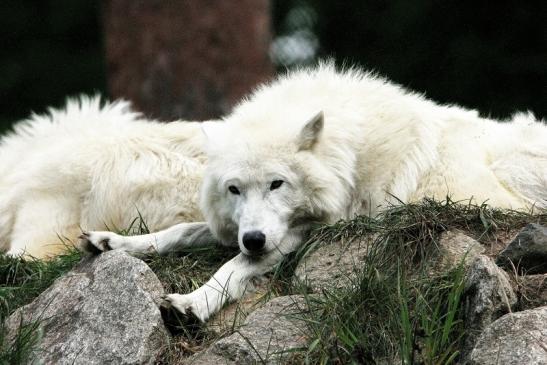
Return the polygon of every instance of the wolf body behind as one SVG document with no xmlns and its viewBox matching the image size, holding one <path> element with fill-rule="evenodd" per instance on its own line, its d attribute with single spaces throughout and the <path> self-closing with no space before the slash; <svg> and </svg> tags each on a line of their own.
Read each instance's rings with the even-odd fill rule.
<svg viewBox="0 0 547 365">
<path fill-rule="evenodd" d="M 182 221 L 199 221 L 203 219 L 198 207 L 198 193 L 205 161 L 201 131 L 198 123 L 180 122 L 165 124 L 143 120 L 137 113 L 131 112 L 127 102 L 118 102 L 101 106 L 100 98 L 83 98 L 79 100 L 70 100 L 64 110 L 50 110 L 48 115 L 33 117 L 16 125 L 13 132 L 5 136 L 0 142 L 0 248 L 14 255 L 24 253 L 39 258 L 58 253 L 74 242 L 83 230 L 126 229 L 141 213 L 150 230 L 160 230 Z"/>
</svg>

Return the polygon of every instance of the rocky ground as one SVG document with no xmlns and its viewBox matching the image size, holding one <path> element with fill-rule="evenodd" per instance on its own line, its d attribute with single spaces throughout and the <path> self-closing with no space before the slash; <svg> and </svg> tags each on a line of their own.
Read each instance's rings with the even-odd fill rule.
<svg viewBox="0 0 547 365">
<path fill-rule="evenodd" d="M 426 261 L 420 263 L 420 273 L 409 269 L 406 277 L 410 284 L 426 278 L 444 278 L 449 273 L 463 270 L 462 283 L 445 292 L 454 294 L 428 315 L 439 315 L 440 331 L 430 331 L 426 320 L 416 321 L 420 300 L 408 299 L 409 306 L 399 306 L 406 300 L 405 289 L 398 282 L 393 285 L 397 306 L 410 311 L 409 317 L 404 310 L 394 312 L 403 322 L 406 317 L 413 326 L 401 329 L 402 343 L 385 346 L 366 347 L 355 330 L 343 332 L 338 326 L 323 332 L 320 322 L 328 323 L 332 318 L 326 304 L 338 303 L 338 309 L 355 299 L 355 295 L 344 297 L 342 293 L 370 290 L 355 302 L 357 307 L 375 291 L 363 288 L 364 282 L 355 280 L 371 262 L 381 241 L 381 256 L 387 260 L 389 243 L 394 240 L 395 229 L 391 226 L 389 233 L 372 230 L 360 232 L 350 224 L 339 230 L 333 239 L 321 240 L 327 236 L 320 232 L 308 247 L 292 259 L 299 264 L 282 266 L 258 292 L 251 293 L 239 304 L 229 306 L 207 325 L 185 322 L 178 323 L 179 327 L 194 328 L 208 333 L 205 347 L 191 348 L 164 310 L 160 311 L 164 287 L 146 263 L 123 252 L 112 251 L 83 260 L 30 303 L 12 313 L 5 321 L 4 345 L 20 340 L 22 336 L 33 336 L 35 343 L 30 357 L 21 362 L 47 364 L 150 364 L 157 363 L 212 364 L 298 363 L 323 359 L 343 363 L 347 358 L 359 363 L 386 364 L 397 363 L 524 364 L 547 364 L 547 226 L 531 222 L 503 243 L 493 234 L 486 241 L 467 226 L 446 229 L 435 223 L 439 230 Z M 411 237 L 424 239 L 429 226 L 419 232 L 410 230 L 408 222 L 401 222 L 405 235 L 400 242 L 412 241 Z M 378 267 L 370 272 L 381 284 L 390 271 L 383 271 L 383 261 L 373 261 Z M 415 263 L 417 251 L 412 249 L 396 262 Z M 432 343 L 447 349 L 443 356 L 432 355 Z M 350 313 L 365 316 L 374 311 L 367 307 L 366 311 Z M 349 354 L 337 353 L 340 349 L 352 348 Z M 500 252 L 492 252 L 493 245 L 505 248 Z M 278 277 L 285 271 L 295 272 L 285 278 Z M 450 322 L 444 312 L 455 315 Z M 373 302 L 377 308 L 383 302 Z M 350 322 L 342 328 L 352 328 Z M 320 353 L 320 345 L 327 349 Z M 342 232 L 352 232 L 351 237 Z"/>
</svg>

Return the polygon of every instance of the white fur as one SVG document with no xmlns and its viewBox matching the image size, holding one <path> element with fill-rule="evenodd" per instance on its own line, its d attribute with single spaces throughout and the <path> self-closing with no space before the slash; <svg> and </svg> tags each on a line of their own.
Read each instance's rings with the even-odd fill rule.
<svg viewBox="0 0 547 365">
<path fill-rule="evenodd" d="M 97 99 L 70 102 L 64 111 L 52 111 L 49 117 L 32 117 L 0 144 L 0 200 L 0 238 L 11 254 L 26 252 L 44 255 L 46 244 L 55 242 L 55 233 L 75 239 L 77 228 L 102 231 L 90 233 L 82 240 L 101 249 L 116 248 L 140 252 L 155 250 L 163 253 L 179 246 L 203 244 L 216 239 L 223 244 L 238 244 L 242 253 L 222 267 L 205 286 L 190 294 L 168 296 L 173 305 L 183 312 L 190 310 L 204 321 L 226 301 L 239 298 L 252 278 L 267 271 L 286 254 L 298 246 L 312 222 L 330 223 L 359 214 L 375 215 L 385 204 L 416 201 L 426 196 L 442 199 L 486 201 L 493 206 L 516 209 L 547 208 L 547 127 L 529 114 L 518 114 L 510 121 L 502 123 L 481 117 L 475 112 L 452 106 L 441 106 L 373 75 L 356 70 L 337 72 L 331 64 L 324 64 L 315 69 L 295 72 L 257 90 L 248 100 L 244 100 L 223 123 L 213 122 L 202 124 L 205 140 L 196 123 L 161 124 L 142 121 L 122 103 L 109 104 L 101 108 Z M 136 207 L 154 232 L 179 222 L 184 222 L 166 230 L 144 236 L 124 237 L 103 230 L 112 227 L 125 228 L 136 215 Z M 261 230 L 266 236 L 264 251 L 254 257 L 243 242 L 244 233 Z M 201 187 L 200 207 L 207 223 L 189 223 L 203 220 L 197 205 L 200 183 Z M 271 182 L 282 180 L 282 185 L 272 191 Z M 236 187 L 239 194 L 230 193 L 229 186 Z"/>
<path fill-rule="evenodd" d="M 24 253 L 42 258 L 63 249 L 59 236 L 73 242 L 82 230 L 126 229 L 141 212 L 150 229 L 160 230 L 182 221 L 190 222 L 203 220 L 197 202 L 205 159 L 202 149 L 203 142 L 199 123 L 185 123 L 179 122 L 167 124 L 141 120 L 138 114 L 131 112 L 127 102 L 118 102 L 101 106 L 99 98 L 84 98 L 80 100 L 70 100 L 64 110 L 50 110 L 49 115 L 37 116 L 16 125 L 13 133 L 7 135 L 0 142 L 0 248 L 15 254 Z"/>
</svg>

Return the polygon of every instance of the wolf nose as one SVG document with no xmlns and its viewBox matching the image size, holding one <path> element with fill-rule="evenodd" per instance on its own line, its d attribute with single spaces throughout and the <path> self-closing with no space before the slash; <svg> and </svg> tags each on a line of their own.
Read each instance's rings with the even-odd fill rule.
<svg viewBox="0 0 547 365">
<path fill-rule="evenodd" d="M 253 251 L 255 252 L 260 250 L 264 248 L 265 243 L 266 239 L 265 235 L 260 231 L 252 231 L 245 233 L 243 236 L 243 244 L 249 251 Z"/>
</svg>

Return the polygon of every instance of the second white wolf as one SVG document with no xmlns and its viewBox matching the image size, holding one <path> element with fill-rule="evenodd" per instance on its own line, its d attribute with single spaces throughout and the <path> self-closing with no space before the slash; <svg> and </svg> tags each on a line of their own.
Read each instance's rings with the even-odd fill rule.
<svg viewBox="0 0 547 365">
<path fill-rule="evenodd" d="M 42 252 L 54 233 L 73 238 L 78 227 L 88 230 L 103 230 L 105 225 L 124 227 L 134 217 L 136 206 L 152 230 L 159 230 L 177 222 L 183 223 L 149 235 L 126 237 L 103 231 L 88 232 L 81 241 L 101 249 L 122 249 L 134 252 L 165 252 L 184 246 L 218 242 L 227 245 L 239 245 L 241 253 L 222 267 L 207 284 L 187 295 L 171 294 L 168 299 L 182 312 L 191 311 L 203 321 L 216 312 L 225 301 L 239 298 L 252 278 L 266 272 L 301 243 L 313 222 L 330 223 L 360 214 L 375 214 L 387 204 L 420 200 L 424 197 L 485 200 L 493 206 L 517 209 L 547 208 L 547 127 L 527 114 L 518 114 L 509 122 L 503 123 L 479 117 L 476 112 L 452 106 L 441 106 L 373 75 L 356 70 L 338 72 L 332 65 L 323 65 L 315 69 L 295 72 L 259 89 L 222 122 L 160 124 L 141 121 L 122 104 L 99 108 L 96 100 L 44 117 L 37 117 L 16 129 L 1 145 L 0 185 L 5 192 L 0 199 L 0 238 L 10 240 L 9 253 Z"/>
</svg>

